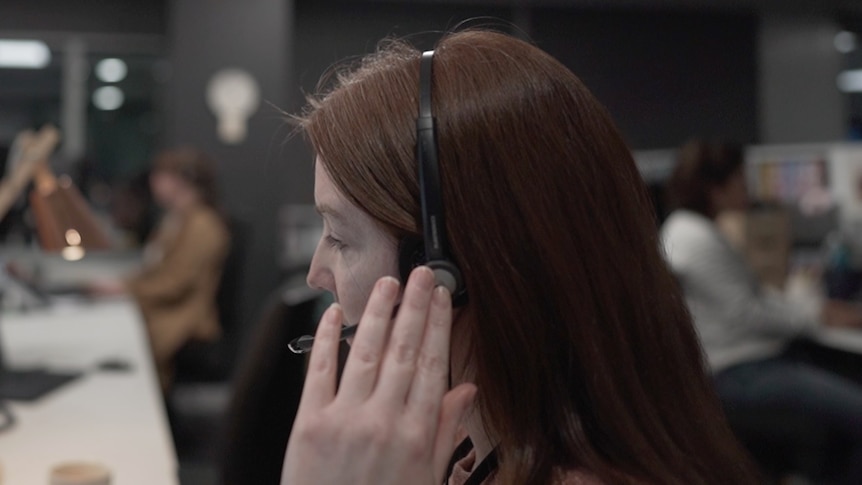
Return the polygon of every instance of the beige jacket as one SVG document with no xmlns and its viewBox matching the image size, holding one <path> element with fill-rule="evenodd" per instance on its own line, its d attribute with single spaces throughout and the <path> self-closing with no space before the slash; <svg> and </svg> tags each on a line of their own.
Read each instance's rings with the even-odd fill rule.
<svg viewBox="0 0 862 485">
<path fill-rule="evenodd" d="M 146 262 L 141 272 L 127 281 L 128 288 L 138 303 L 147 325 L 153 355 L 163 388 L 168 388 L 172 375 L 174 355 L 190 340 L 212 341 L 220 337 L 221 329 L 216 302 L 216 294 L 230 243 L 228 231 L 220 216 L 211 208 L 199 204 L 183 213 L 166 219 L 160 226 L 157 234 L 148 248 L 150 262 Z"/>
</svg>

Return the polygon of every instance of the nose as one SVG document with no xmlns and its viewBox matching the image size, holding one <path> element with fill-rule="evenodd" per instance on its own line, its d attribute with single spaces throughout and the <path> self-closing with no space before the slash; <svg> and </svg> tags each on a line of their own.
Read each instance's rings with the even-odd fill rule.
<svg viewBox="0 0 862 485">
<path fill-rule="evenodd" d="M 306 281 L 308 286 L 314 289 L 325 290 L 335 295 L 335 291 L 334 278 L 330 269 L 324 260 L 321 248 L 322 240 L 318 245 L 314 253 L 308 272 Z"/>
</svg>

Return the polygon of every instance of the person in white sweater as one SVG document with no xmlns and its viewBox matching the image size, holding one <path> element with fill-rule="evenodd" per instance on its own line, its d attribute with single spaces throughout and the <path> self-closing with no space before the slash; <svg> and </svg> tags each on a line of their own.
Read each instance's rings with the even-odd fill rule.
<svg viewBox="0 0 862 485">
<path fill-rule="evenodd" d="M 667 259 L 682 288 L 713 375 L 716 390 L 725 406 L 788 413 L 833 431 L 834 435 L 852 441 L 845 469 L 837 472 L 840 483 L 862 483 L 862 386 L 827 369 L 800 361 L 797 354 L 788 350 L 793 343 L 821 325 L 862 327 L 862 313 L 856 305 L 845 302 L 812 298 L 793 300 L 762 285 L 742 254 L 733 247 L 720 231 L 714 220 L 721 212 L 744 210 L 748 204 L 741 146 L 693 141 L 680 148 L 677 164 L 668 186 L 671 203 L 676 208 L 662 225 L 662 235 Z"/>
</svg>

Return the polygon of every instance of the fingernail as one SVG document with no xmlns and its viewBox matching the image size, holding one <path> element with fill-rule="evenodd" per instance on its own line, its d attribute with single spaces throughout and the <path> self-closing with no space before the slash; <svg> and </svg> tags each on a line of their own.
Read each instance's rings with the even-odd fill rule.
<svg viewBox="0 0 862 485">
<path fill-rule="evenodd" d="M 333 302 L 326 311 L 327 317 L 331 322 L 336 323 L 340 318 L 340 313 L 342 309 L 339 303 Z"/>
<path fill-rule="evenodd" d="M 394 298 L 397 294 L 399 286 L 399 282 L 395 279 L 387 276 L 381 279 L 379 283 L 379 288 L 383 296 L 387 298 Z"/>
<path fill-rule="evenodd" d="M 449 303 L 448 302 L 450 297 L 448 289 L 442 286 L 437 286 L 433 292 L 432 299 L 433 303 L 439 305 L 443 306 Z"/>
<path fill-rule="evenodd" d="M 434 274 L 432 270 L 426 266 L 421 266 L 415 270 L 415 277 L 414 275 L 416 285 L 421 289 L 425 290 L 429 290 L 433 287 L 435 282 L 435 278 Z"/>
</svg>

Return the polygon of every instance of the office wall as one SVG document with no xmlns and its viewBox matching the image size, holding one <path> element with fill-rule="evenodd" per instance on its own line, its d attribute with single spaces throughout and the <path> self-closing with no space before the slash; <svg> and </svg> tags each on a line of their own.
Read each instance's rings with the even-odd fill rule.
<svg viewBox="0 0 862 485">
<path fill-rule="evenodd" d="M 0 30 L 41 31 L 103 33 L 147 34 L 164 32 L 166 22 L 166 0 L 1 0 L 0 5 Z"/>
<path fill-rule="evenodd" d="M 663 148 L 676 146 L 693 135 L 727 138 L 741 142 L 754 142 L 757 136 L 756 45 L 757 18 L 754 14 L 740 13 L 677 11 L 616 11 L 556 9 L 536 9 L 532 16 L 532 33 L 538 44 L 573 70 L 608 108 L 630 145 L 636 149 Z"/>
<path fill-rule="evenodd" d="M 453 4 L 438 5 L 394 3 L 366 1 L 334 1 L 318 2 L 311 0 L 297 0 L 296 23 L 296 73 L 301 87 L 307 91 L 314 88 L 321 74 L 336 62 L 373 51 L 379 41 L 387 37 L 407 37 L 421 48 L 430 48 L 441 33 L 463 25 L 491 25 L 508 30 L 512 30 L 513 10 L 509 8 L 481 7 Z"/>
<path fill-rule="evenodd" d="M 760 122 L 761 126 L 760 141 L 767 143 L 811 142 L 840 140 L 844 137 L 848 107 L 844 95 L 836 88 L 836 78 L 842 67 L 842 54 L 835 49 L 832 41 L 839 30 L 837 23 L 833 19 L 823 16 L 801 16 L 769 15 L 763 19 L 759 37 L 759 74 Z"/>
<path fill-rule="evenodd" d="M 493 8 L 396 4 L 381 2 L 325 2 L 297 1 L 296 70 L 299 84 L 306 90 L 313 89 L 318 77 L 333 61 L 372 50 L 376 40 L 391 34 L 399 35 L 449 28 L 468 18 L 500 19 L 499 26 L 517 22 L 510 30 L 521 29 L 538 44 L 573 70 L 608 108 L 631 145 L 637 149 L 673 147 L 694 134 L 728 138 L 751 143 L 757 139 L 756 15 L 743 13 L 641 10 L 598 10 L 566 8 Z M 420 36 L 425 46 L 430 36 Z"/>
<path fill-rule="evenodd" d="M 307 178 L 297 181 L 287 170 L 288 157 L 283 153 L 284 119 L 276 107 L 284 107 L 287 94 L 294 90 L 290 72 L 293 35 L 292 0 L 177 0 L 170 3 L 168 31 L 172 72 L 165 109 L 167 114 L 166 145 L 191 144 L 202 148 L 214 156 L 219 163 L 225 206 L 229 215 L 243 223 L 246 260 L 243 269 L 241 303 L 242 315 L 254 316 L 277 282 L 276 253 L 277 210 L 289 191 L 309 182 Z M 249 121 L 248 138 L 238 145 L 226 145 L 217 138 L 216 119 L 205 103 L 205 87 L 211 76 L 221 68 L 240 67 L 251 73 L 259 84 L 264 102 Z"/>
</svg>

